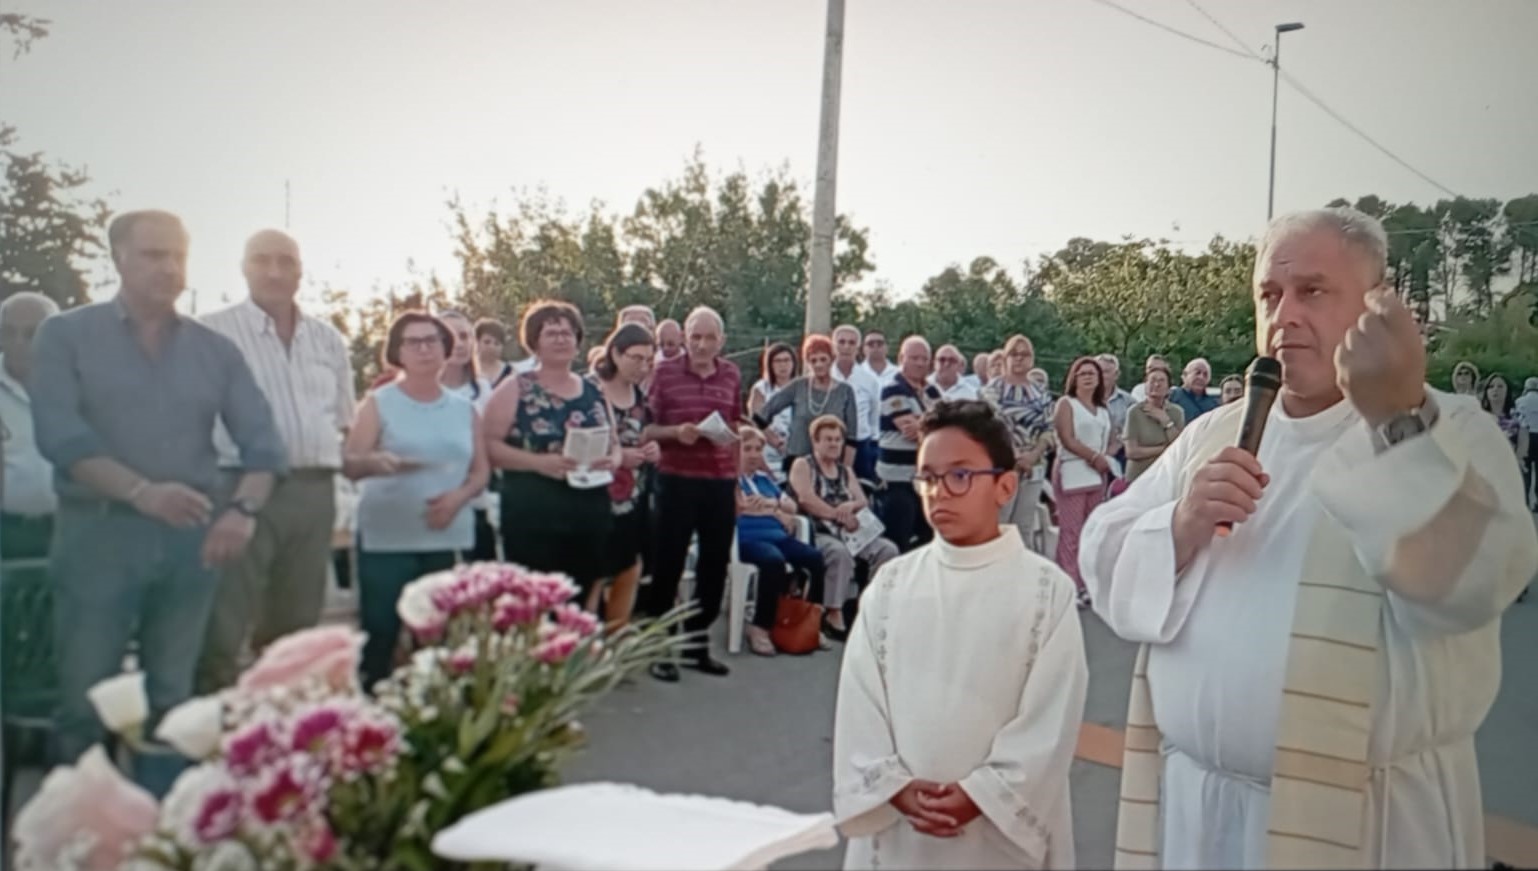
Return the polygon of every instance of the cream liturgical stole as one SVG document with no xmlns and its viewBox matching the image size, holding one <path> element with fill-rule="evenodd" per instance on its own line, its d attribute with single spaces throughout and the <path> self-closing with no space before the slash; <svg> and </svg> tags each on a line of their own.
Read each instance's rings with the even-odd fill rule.
<svg viewBox="0 0 1538 871">
<path fill-rule="evenodd" d="M 1323 514 L 1312 533 L 1299 582 L 1295 614 L 1291 631 L 1271 789 L 1267 852 L 1268 868 L 1364 868 L 1368 857 L 1363 842 L 1370 776 L 1368 749 L 1383 639 L 1383 589 L 1364 570 L 1343 530 Z M 1159 867 L 1159 804 L 1162 757 L 1147 678 L 1148 648 L 1144 644 L 1136 658 L 1126 730 L 1115 865 L 1119 869 L 1150 869 Z M 1189 464 L 1178 473 L 1182 493 L 1196 470 L 1223 447 L 1235 444 L 1242 415 L 1232 414 L 1207 429 Z"/>
</svg>

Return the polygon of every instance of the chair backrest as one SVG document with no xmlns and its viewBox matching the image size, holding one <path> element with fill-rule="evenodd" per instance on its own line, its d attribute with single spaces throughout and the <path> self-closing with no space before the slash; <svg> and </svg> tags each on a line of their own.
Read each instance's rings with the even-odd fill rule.
<svg viewBox="0 0 1538 871">
<path fill-rule="evenodd" d="M 57 695 L 57 673 L 54 646 L 53 590 L 49 576 L 47 559 L 5 561 L 0 564 L 0 667 L 0 698 L 5 719 L 33 718 L 50 715 Z"/>
</svg>

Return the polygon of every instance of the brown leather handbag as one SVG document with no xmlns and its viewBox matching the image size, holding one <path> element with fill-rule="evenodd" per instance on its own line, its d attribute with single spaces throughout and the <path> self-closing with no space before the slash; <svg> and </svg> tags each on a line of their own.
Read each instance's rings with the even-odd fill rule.
<svg viewBox="0 0 1538 871">
<path fill-rule="evenodd" d="M 793 655 L 808 654 L 819 649 L 823 608 L 799 595 L 781 595 L 778 600 L 774 625 L 771 631 L 771 640 L 780 652 Z"/>
</svg>

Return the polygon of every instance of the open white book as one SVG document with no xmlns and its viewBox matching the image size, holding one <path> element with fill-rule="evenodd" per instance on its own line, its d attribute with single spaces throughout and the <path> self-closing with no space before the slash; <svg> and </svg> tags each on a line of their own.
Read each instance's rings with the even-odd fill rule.
<svg viewBox="0 0 1538 871">
<path fill-rule="evenodd" d="M 857 516 L 858 526 L 854 531 L 842 531 L 841 538 L 851 554 L 856 556 L 884 533 L 884 523 L 867 507 L 861 509 Z"/>
<path fill-rule="evenodd" d="M 567 473 L 566 478 L 569 485 L 578 489 L 591 489 L 609 484 L 614 478 L 610 470 L 595 470 L 590 467 L 609 455 L 610 429 L 606 426 L 584 428 L 568 428 L 563 447 L 563 454 L 577 463 L 579 468 Z"/>
<path fill-rule="evenodd" d="M 707 796 L 660 794 L 629 784 L 593 783 L 571 785 L 524 794 L 467 816 L 434 837 L 431 849 L 440 857 L 454 861 L 528 863 L 544 869 L 589 869 L 723 871 L 763 869 L 782 858 L 837 845 L 838 837 L 831 814 L 798 814 L 779 808 Z M 594 820 L 602 821 L 603 837 L 593 837 Z"/>
</svg>

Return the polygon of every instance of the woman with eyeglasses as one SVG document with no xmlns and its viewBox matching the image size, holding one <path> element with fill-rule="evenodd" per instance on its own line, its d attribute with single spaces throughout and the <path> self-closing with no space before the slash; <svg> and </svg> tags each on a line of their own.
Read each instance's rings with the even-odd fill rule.
<svg viewBox="0 0 1538 871">
<path fill-rule="evenodd" d="M 605 548 L 614 520 L 608 487 L 571 475 L 579 470 L 578 462 L 565 454 L 568 439 L 574 431 L 602 428 L 607 444 L 607 454 L 589 466 L 590 471 L 617 470 L 622 464 L 621 441 L 615 435 L 604 396 L 598 385 L 572 372 L 584 336 L 581 313 L 567 302 L 543 300 L 528 305 L 520 329 L 522 342 L 537 362 L 535 369 L 504 380 L 490 397 L 482 431 L 492 465 L 503 471 L 500 505 L 504 559 L 534 570 L 565 573 L 580 587 L 584 602 L 605 572 Z"/>
<path fill-rule="evenodd" d="M 757 415 L 773 397 L 788 386 L 797 376 L 798 362 L 795 350 L 785 342 L 776 342 L 765 348 L 761 363 L 761 378 L 751 386 L 747 409 L 750 415 Z M 778 483 L 784 484 L 787 440 L 792 422 L 793 409 L 784 408 L 761 428 L 766 438 L 765 461 Z"/>
<path fill-rule="evenodd" d="M 1049 394 L 1029 377 L 1035 362 L 1034 345 L 1027 336 L 1016 334 L 1006 341 L 1004 373 L 983 389 L 981 398 L 988 403 L 1008 426 L 1017 456 L 1012 468 L 1018 480 L 1009 502 L 1000 509 L 999 523 L 1015 526 L 1027 547 L 1032 547 L 1040 512 L 1041 496 L 1046 480 L 1046 455 L 1051 446 L 1052 406 Z"/>
<path fill-rule="evenodd" d="M 367 635 L 360 667 L 366 688 L 389 675 L 401 626 L 395 607 L 405 585 L 423 575 L 453 567 L 458 553 L 472 548 L 475 528 L 469 506 L 486 485 L 490 467 L 478 432 L 479 414 L 468 400 L 443 387 L 439 376 L 456 341 L 452 332 L 440 319 L 416 311 L 401 314 L 390 327 L 384 349 L 385 361 L 399 371 L 396 380 L 365 395 L 344 445 L 343 474 L 361 483 L 357 511 L 360 622 Z"/>
<path fill-rule="evenodd" d="M 618 327 L 601 348 L 603 353 L 594 366 L 593 379 L 600 389 L 618 431 L 622 460 L 609 487 L 614 519 L 605 550 L 604 576 L 609 578 L 603 614 L 610 631 L 616 631 L 629 621 L 634 607 L 649 530 L 648 494 L 651 488 L 649 470 L 660 457 L 660 446 L 654 441 L 644 441 L 643 434 L 651 419 L 641 386 L 651 376 L 655 350 L 653 333 L 640 323 L 625 323 Z M 602 589 L 595 586 L 588 608 L 596 612 Z"/>
<path fill-rule="evenodd" d="M 807 373 L 793 380 L 779 391 L 753 415 L 753 422 L 762 427 L 774 420 L 787 409 L 792 411 L 786 446 L 782 452 L 776 481 L 782 483 L 794 460 L 812 454 L 810 423 L 816 418 L 827 414 L 840 418 L 848 432 L 854 432 L 858 422 L 858 403 L 853 387 L 832 377 L 834 347 L 830 337 L 812 333 L 803 340 L 802 355 Z M 854 451 L 852 444 L 846 444 L 844 460 L 852 464 Z"/>
<path fill-rule="evenodd" d="M 1104 499 L 1112 462 L 1106 453 L 1111 442 L 1111 423 L 1106 402 L 1109 386 L 1099 363 L 1092 357 L 1081 357 L 1070 367 L 1062 399 L 1058 401 L 1053 417 L 1058 449 L 1053 481 L 1059 518 L 1059 534 L 1056 558 L 1058 564 L 1073 580 L 1078 590 L 1078 605 L 1082 609 L 1091 604 L 1078 567 L 1079 542 L 1083 526 L 1090 513 Z"/>
</svg>

